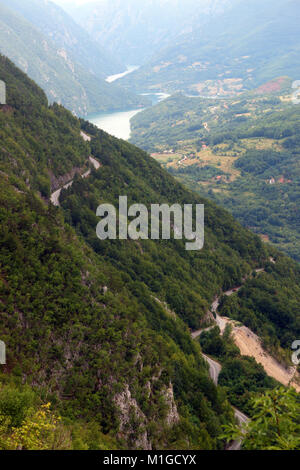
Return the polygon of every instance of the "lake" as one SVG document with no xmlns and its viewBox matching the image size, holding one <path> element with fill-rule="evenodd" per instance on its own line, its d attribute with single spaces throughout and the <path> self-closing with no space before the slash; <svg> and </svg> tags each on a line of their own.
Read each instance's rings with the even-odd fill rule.
<svg viewBox="0 0 300 470">
<path fill-rule="evenodd" d="M 112 75 L 107 77 L 106 80 L 109 83 L 111 83 L 131 73 L 139 68 L 139 66 L 128 66 L 126 71 L 123 72 L 118 74 Z"/>
<path fill-rule="evenodd" d="M 126 140 L 130 138 L 131 131 L 130 120 L 137 114 L 146 108 L 140 108 L 136 109 L 130 109 L 126 111 L 100 113 L 87 116 L 88 120 L 99 128 L 116 137 Z M 127 70 L 122 73 L 112 75 L 106 78 L 107 83 L 111 83 L 133 72 L 139 68 L 139 66 L 127 66 Z M 142 96 L 148 96 L 152 102 L 152 106 L 157 103 L 165 99 L 170 95 L 163 93 L 143 93 Z"/>
<path fill-rule="evenodd" d="M 140 108 L 136 109 L 122 112 L 104 113 L 88 116 L 88 120 L 99 128 L 112 135 L 120 139 L 129 140 L 131 132 L 130 123 L 131 118 L 144 109 Z"/>
<path fill-rule="evenodd" d="M 112 135 L 120 139 L 129 140 L 131 132 L 130 122 L 131 118 L 146 108 L 139 108 L 120 112 L 104 113 L 95 114 L 88 116 L 88 120 L 99 128 Z M 142 95 L 148 96 L 151 100 L 153 105 L 167 98 L 169 95 L 162 93 L 146 93 Z"/>
</svg>

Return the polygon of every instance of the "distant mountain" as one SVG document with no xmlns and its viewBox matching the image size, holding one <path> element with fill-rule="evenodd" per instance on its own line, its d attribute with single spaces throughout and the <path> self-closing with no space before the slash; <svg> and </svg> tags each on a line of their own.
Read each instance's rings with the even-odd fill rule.
<svg viewBox="0 0 300 470">
<path fill-rule="evenodd" d="M 86 4 L 73 11 L 74 18 L 79 22 L 104 46 L 130 65 L 137 65 L 144 64 L 152 55 L 171 43 L 172 39 L 181 34 L 191 31 L 196 15 L 203 15 L 203 22 L 215 13 L 223 10 L 225 6 L 232 3 L 232 0 L 184 0 L 184 8 L 181 0 L 103 0 Z"/>
<path fill-rule="evenodd" d="M 47 36 L 61 51 L 65 51 L 71 60 L 81 65 L 88 71 L 100 77 L 105 78 L 109 75 L 115 74 L 124 70 L 125 66 L 116 60 L 110 55 L 93 40 L 86 31 L 82 28 L 61 8 L 53 2 L 46 0 L 6 0 L 1 0 L 1 3 L 21 15 L 34 26 L 43 34 Z"/>
<path fill-rule="evenodd" d="M 117 86 L 106 83 L 104 79 L 98 77 L 84 66 L 74 61 L 71 54 L 62 45 L 62 38 L 60 48 L 57 44 L 59 33 L 54 41 L 40 31 L 31 23 L 21 15 L 6 6 L 7 0 L 0 0 L 0 51 L 11 59 L 46 91 L 49 101 L 61 103 L 69 109 L 79 115 L 84 115 L 88 113 L 117 109 L 126 109 L 130 107 L 135 107 L 143 103 L 144 99 L 137 97 Z M 71 37 L 66 32 L 66 36 L 72 42 Z M 19 2 L 11 2 L 15 5 Z M 53 7 L 50 1 L 49 6 Z"/>
<path fill-rule="evenodd" d="M 292 0 L 254 0 L 247 2 L 239 0 L 229 8 L 209 22 L 203 23 L 198 22 L 198 26 L 184 35 L 178 36 L 170 47 L 165 48 L 154 57 L 143 67 L 128 78 L 124 78 L 121 83 L 138 90 L 148 88 L 170 91 L 178 91 L 183 90 L 200 94 L 209 81 L 218 85 L 214 94 L 252 88 L 278 76 L 289 76 L 295 79 L 300 77 L 300 66 L 299 62 L 300 46 L 299 26 L 300 20 L 300 5 L 298 1 Z"/>
</svg>

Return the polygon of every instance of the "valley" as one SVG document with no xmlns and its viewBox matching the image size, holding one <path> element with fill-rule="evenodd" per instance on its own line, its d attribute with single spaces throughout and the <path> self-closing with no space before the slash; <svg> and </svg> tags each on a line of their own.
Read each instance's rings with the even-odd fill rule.
<svg viewBox="0 0 300 470">
<path fill-rule="evenodd" d="M 55 102 L 65 106 L 78 116 L 86 116 L 90 113 L 126 110 L 130 108 L 142 107 L 150 103 L 147 99 L 125 90 L 112 82 L 108 83 L 105 79 L 110 75 L 119 73 L 126 67 L 123 63 L 112 57 L 68 15 L 60 8 L 52 2 L 41 2 L 37 0 L 11 0 L 0 0 L 0 7 L 1 18 L 0 23 L 0 52 L 12 60 L 45 90 L 50 104 Z"/>
<path fill-rule="evenodd" d="M 2 200 L 1 261 L 6 267 L 2 275 L 1 298 L 6 299 L 0 319 L 1 336 L 7 345 L 8 367 L 14 369 L 14 358 L 18 358 L 28 385 L 33 386 L 36 394 L 46 383 L 61 405 L 61 414 L 75 426 L 79 401 L 81 405 L 80 422 L 97 427 L 98 444 L 112 438 L 110 446 L 144 448 L 169 446 L 164 430 L 167 422 L 172 429 L 172 446 L 183 447 L 182 434 L 187 439 L 184 447 L 222 448 L 225 443 L 217 438 L 222 429 L 217 420 L 233 421 L 233 413 L 223 391 L 210 380 L 200 347 L 190 336 L 189 328 L 195 330 L 205 323 L 208 309 L 216 293 L 236 285 L 258 265 L 267 265 L 269 282 L 276 282 L 276 271 L 282 269 L 294 293 L 289 299 L 297 303 L 299 270 L 293 262 L 271 248 L 265 247 L 257 237 L 241 227 L 224 211 L 208 201 L 186 190 L 143 151 L 100 130 L 87 121 L 79 120 L 58 105 L 49 107 L 44 93 L 5 58 L 0 58 L 1 77 L 8 85 L 8 100 L 14 111 L 7 114 L 5 108 L 0 110 L 2 154 L 13 153 L 15 165 L 5 158 L 1 159 L 1 196 Z M 148 205 L 154 202 L 206 202 L 206 245 L 202 252 L 189 253 L 182 249 L 180 241 L 110 241 L 104 243 L 97 239 L 95 229 L 97 222 L 95 211 L 101 201 L 115 203 L 115 198 L 126 189 L 130 200 Z M 89 174 L 85 179 L 75 175 L 73 183 L 59 193 L 59 208 L 49 204 L 52 192 L 60 190 L 59 181 L 72 174 L 76 168 L 84 168 L 90 158 L 102 165 L 97 171 L 86 169 L 80 174 Z M 135 416 L 144 423 L 145 431 L 142 438 L 129 423 L 128 408 L 134 402 Z M 296 334 L 296 317 L 290 310 L 290 323 L 281 334 Z M 17 327 L 11 330 L 12 312 L 18 312 Z M 39 278 L 41 270 L 44 274 L 32 291 L 32 276 Z M 96 445 L 87 435 L 84 440 L 91 449 Z M 270 345 L 279 340 L 273 333 L 269 339 Z M 126 345 L 122 340 L 121 331 L 127 331 Z M 7 367 L 1 376 L 1 381 L 15 376 L 6 376 Z M 26 337 L 20 346 L 20 333 L 26 331 Z M 26 359 L 32 356 L 33 347 L 35 358 L 34 364 Z M 276 266 L 268 262 L 269 257 L 276 258 Z M 122 403 L 122 415 L 114 403 Z M 283 299 L 284 291 L 278 289 L 279 299 Z M 265 313 L 263 308 L 258 314 L 263 320 Z M 90 358 L 90 367 L 86 369 L 86 357 Z M 24 304 L 24 295 L 32 299 Z M 161 300 L 161 305 L 153 299 L 153 295 Z M 82 375 L 87 377 L 87 382 L 81 383 Z M 107 393 L 114 398 L 107 403 Z M 20 295 L 11 295 L 11 288 Z M 176 320 L 169 312 L 176 312 Z M 14 134 L 16 143 L 9 137 Z M 189 402 L 189 412 L 184 404 Z M 264 281 L 258 289 L 264 289 Z M 123 384 L 120 392 L 120 376 Z"/>
<path fill-rule="evenodd" d="M 162 90 L 171 94 L 179 92 L 192 95 L 205 95 L 209 97 L 232 97 L 238 93 L 250 90 L 280 76 L 289 76 L 296 81 L 300 73 L 296 58 L 299 53 L 299 38 L 297 34 L 299 19 L 299 10 L 297 1 L 269 0 L 252 0 L 251 4 L 241 1 L 217 2 L 216 10 L 211 12 L 207 17 L 198 11 L 194 12 L 187 31 L 182 31 L 160 50 L 156 51 L 132 76 L 123 78 L 120 83 L 129 90 L 137 92 L 146 89 L 154 91 Z"/>
<path fill-rule="evenodd" d="M 298 157 L 299 153 L 297 133 L 299 116 L 299 107 L 293 105 L 291 101 L 292 88 L 288 79 L 277 79 L 253 91 L 232 99 L 207 100 L 199 98 L 189 98 L 181 94 L 174 95 L 163 103 L 145 111 L 133 118 L 131 142 L 147 150 L 161 165 L 182 182 L 194 190 L 212 199 L 227 208 L 246 226 L 296 259 L 300 260 L 299 220 L 296 202 L 299 191 L 299 172 Z M 269 88 L 274 91 L 268 94 L 264 91 Z"/>
</svg>

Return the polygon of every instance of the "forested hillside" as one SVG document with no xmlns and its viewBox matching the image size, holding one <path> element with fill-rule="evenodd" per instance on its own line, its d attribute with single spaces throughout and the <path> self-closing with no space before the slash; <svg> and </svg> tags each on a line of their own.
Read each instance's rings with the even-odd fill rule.
<svg viewBox="0 0 300 470">
<path fill-rule="evenodd" d="M 60 413 L 65 437 L 63 448 L 217 449 L 225 444 L 220 438 L 222 424 L 232 422 L 233 414 L 223 389 L 215 386 L 210 379 L 198 344 L 191 339 L 189 328 L 196 328 L 208 322 L 208 308 L 216 294 L 237 284 L 256 267 L 264 266 L 268 273 L 255 288 L 257 296 L 282 278 L 289 284 L 288 296 L 294 307 L 289 310 L 286 332 L 299 335 L 299 268 L 291 260 L 263 244 L 257 236 L 243 228 L 223 209 L 187 190 L 144 152 L 128 143 L 115 139 L 57 105 L 48 106 L 45 94 L 6 58 L 0 57 L 0 79 L 7 83 L 7 105 L 0 106 L 0 208 L 0 337 L 7 345 L 7 363 L 1 374 L 1 414 L 6 418 L 2 428 L 11 438 L 1 441 L 2 448 L 11 448 L 26 419 L 29 426 L 38 419 L 41 405 L 50 402 L 54 414 Z M 205 203 L 205 248 L 198 252 L 185 251 L 183 241 L 100 241 L 96 236 L 96 207 L 103 202 L 117 203 L 118 196 L 126 194 L 130 203 Z M 286 295 L 285 285 L 276 286 L 276 299 L 270 315 L 262 301 L 255 306 L 260 323 L 269 329 L 269 342 L 274 347 L 288 343 L 286 336 L 276 337 L 276 321 L 283 321 L 281 307 Z M 61 193 L 61 208 L 54 207 L 49 201 L 51 192 L 88 168 L 90 154 L 102 165 L 87 178 L 75 177 L 73 186 Z M 81 131 L 91 135 L 91 142 L 82 140 Z M 16 396 L 17 409 L 11 405 L 10 396 Z M 276 258 L 276 265 L 270 262 L 270 256 Z"/>
<path fill-rule="evenodd" d="M 251 93 L 241 95 L 238 99 L 216 100 L 204 100 L 177 95 L 135 117 L 132 122 L 132 142 L 151 152 L 171 173 L 187 184 L 190 188 L 208 196 L 231 211 L 236 218 L 244 225 L 262 236 L 264 240 L 271 242 L 296 259 L 300 260 L 299 217 L 298 201 L 299 197 L 299 127 L 300 107 L 291 103 L 291 87 L 288 80 L 278 79 L 264 85 Z"/>
<path fill-rule="evenodd" d="M 44 89 L 51 103 L 55 102 L 63 104 L 71 111 L 81 116 L 96 112 L 125 109 L 145 104 L 147 100 L 124 90 L 115 84 L 108 84 L 103 77 L 116 67 L 112 65 L 103 66 L 102 74 L 101 51 L 85 33 L 72 24 L 68 24 L 68 18 L 65 14 L 61 19 L 60 27 L 49 29 L 49 24 L 57 14 L 53 15 L 50 3 L 30 9 L 26 3 L 26 12 L 30 11 L 31 15 L 21 16 L 23 11 L 18 2 L 7 2 L 3 0 L 0 4 L 0 52 L 8 57 L 15 63 Z M 40 16 L 49 20 L 39 20 Z"/>
</svg>

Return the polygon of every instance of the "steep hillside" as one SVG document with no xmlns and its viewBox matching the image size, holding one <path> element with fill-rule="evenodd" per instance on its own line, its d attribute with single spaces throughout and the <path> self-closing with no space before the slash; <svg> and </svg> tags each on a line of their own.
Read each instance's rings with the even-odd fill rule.
<svg viewBox="0 0 300 470">
<path fill-rule="evenodd" d="M 23 17 L 3 4 L 7 2 L 0 2 L 0 52 L 11 59 L 46 91 L 49 101 L 61 103 L 76 114 L 83 116 L 89 113 L 114 109 L 118 110 L 141 105 L 145 100 L 125 91 L 116 85 L 106 83 L 104 79 L 98 77 L 92 73 L 84 66 L 74 61 L 71 54 L 44 35 Z"/>
<path fill-rule="evenodd" d="M 171 45 L 158 52 L 147 64 L 129 77 L 124 77 L 121 83 L 130 89 L 141 90 L 148 88 L 153 90 L 174 91 L 184 91 L 195 94 L 228 95 L 252 88 L 278 76 L 289 76 L 295 80 L 299 77 L 300 72 L 297 58 L 299 54 L 300 47 L 298 29 L 300 10 L 299 2 L 292 0 L 255 0 L 248 2 L 239 0 L 235 2 L 220 15 L 207 23 L 199 22 L 197 27 L 182 36 L 178 36 Z M 207 93 L 207 86 L 212 89 Z"/>
<path fill-rule="evenodd" d="M 255 267 L 265 265 L 271 282 L 281 276 L 290 284 L 289 293 L 296 308 L 290 311 L 287 332 L 298 334 L 299 298 L 298 294 L 299 270 L 289 259 L 264 246 L 260 239 L 236 223 L 228 213 L 187 190 L 178 183 L 144 152 L 129 144 L 111 137 L 85 121 L 76 119 L 60 105 L 48 106 L 45 94 L 6 58 L 0 57 L 0 79 L 7 83 L 7 105 L 0 107 L 0 197 L 1 201 L 0 234 L 0 336 L 7 346 L 7 364 L 3 370 L 4 378 L 30 384 L 44 401 L 51 401 L 68 423 L 87 423 L 87 429 L 93 429 L 93 423 L 99 431 L 83 448 L 101 448 L 105 434 L 108 445 L 115 445 L 120 448 L 169 449 L 214 449 L 223 447 L 223 441 L 218 439 L 223 423 L 232 421 L 232 411 L 228 404 L 224 390 L 215 387 L 210 379 L 198 344 L 191 339 L 189 328 L 197 328 L 209 320 L 208 308 L 216 293 L 239 283 Z M 200 252 L 185 252 L 183 241 L 100 241 L 94 232 L 99 219 L 95 215 L 97 206 L 103 202 L 117 203 L 118 196 L 128 194 L 129 203 L 204 202 L 206 207 L 206 247 Z M 103 165 L 85 178 L 75 177 L 72 187 L 61 192 L 61 208 L 54 207 L 49 201 L 50 193 L 74 177 L 75 173 L 86 173 L 89 154 Z M 269 326 L 277 318 L 276 302 L 267 325 L 272 345 L 278 343 Z M 256 306 L 263 324 L 266 313 L 263 302 Z M 90 135 L 91 141 L 81 139 L 81 130 Z M 271 255 L 277 258 L 276 268 L 268 259 Z M 84 442 L 77 440 L 75 447 L 83 446 Z M 278 299 L 282 296 L 281 289 L 277 289 Z"/>
<path fill-rule="evenodd" d="M 114 56 L 107 53 L 78 24 L 61 8 L 51 1 L 41 0 L 26 0 L 26 2 L 19 0 L 1 0 L 1 3 L 21 15 L 52 42 L 61 51 L 65 51 L 68 57 L 74 62 L 81 65 L 86 71 L 90 72 L 99 77 L 105 78 L 109 75 L 115 74 L 124 70 L 125 66 L 117 61 Z"/>
<path fill-rule="evenodd" d="M 1 57 L 0 76 L 8 85 L 7 106 L 2 106 L 0 111 L 1 129 L 1 265 L 1 301 L 0 336 L 7 346 L 7 364 L 3 373 L 22 379 L 41 393 L 45 400 L 50 400 L 72 423 L 78 420 L 96 424 L 105 434 L 117 439 L 118 447 L 133 448 L 214 448 L 219 446 L 215 440 L 220 431 L 220 424 L 231 419 L 231 412 L 221 392 L 217 390 L 210 380 L 199 349 L 191 340 L 188 329 L 179 318 L 175 319 L 156 301 L 150 289 L 115 265 L 114 259 L 94 252 L 64 220 L 63 212 L 47 202 L 50 190 L 72 177 L 72 169 L 84 172 L 91 149 L 80 136 L 80 122 L 60 106 L 48 108 L 46 98 L 42 91 L 19 71 L 6 58 Z M 101 162 L 106 154 L 108 164 L 119 151 L 118 142 L 97 130 L 97 146 L 101 145 Z M 129 146 L 129 156 L 137 152 L 137 160 L 144 161 L 139 151 Z M 95 439 L 90 446 L 96 448 L 101 444 Z M 92 153 L 99 159 L 99 150 Z"/>
</svg>

